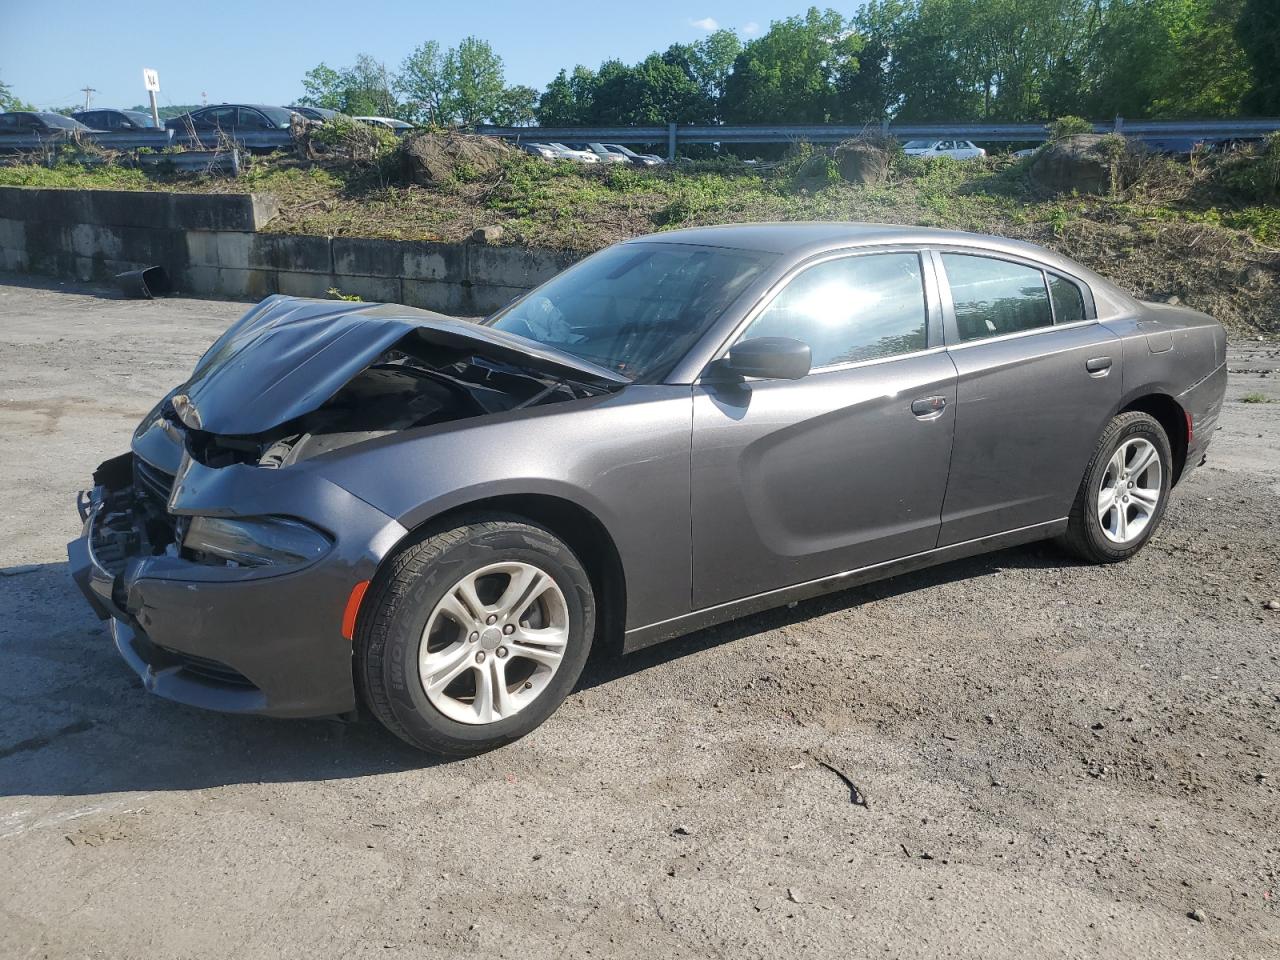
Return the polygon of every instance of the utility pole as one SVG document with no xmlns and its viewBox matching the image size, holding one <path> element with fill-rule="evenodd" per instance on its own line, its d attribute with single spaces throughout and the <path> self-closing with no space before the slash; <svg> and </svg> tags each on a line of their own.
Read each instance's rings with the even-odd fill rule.
<svg viewBox="0 0 1280 960">
<path fill-rule="evenodd" d="M 80 89 L 85 95 L 84 108 L 87 112 L 88 108 L 89 110 L 91 94 L 97 92 L 96 89 L 89 86 Z"/>
</svg>

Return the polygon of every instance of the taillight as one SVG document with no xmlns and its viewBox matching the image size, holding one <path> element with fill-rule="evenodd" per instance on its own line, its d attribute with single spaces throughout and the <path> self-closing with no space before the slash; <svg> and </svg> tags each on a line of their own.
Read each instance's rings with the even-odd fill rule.
<svg viewBox="0 0 1280 960">
<path fill-rule="evenodd" d="M 1186 433 L 1188 448 L 1191 444 L 1193 439 L 1193 419 L 1191 413 L 1188 411 L 1184 411 L 1186 420 Z"/>
</svg>

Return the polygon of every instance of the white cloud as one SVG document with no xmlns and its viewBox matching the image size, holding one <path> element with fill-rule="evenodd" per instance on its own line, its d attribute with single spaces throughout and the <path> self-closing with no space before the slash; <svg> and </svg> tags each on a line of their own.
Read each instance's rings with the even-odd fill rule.
<svg viewBox="0 0 1280 960">
<path fill-rule="evenodd" d="M 753 20 L 743 25 L 741 29 L 742 33 L 748 36 L 758 34 L 761 28 L 759 24 Z"/>
<path fill-rule="evenodd" d="M 719 29 L 719 24 L 714 18 L 706 17 L 701 19 L 690 21 L 691 26 L 707 31 L 714 31 Z"/>
</svg>

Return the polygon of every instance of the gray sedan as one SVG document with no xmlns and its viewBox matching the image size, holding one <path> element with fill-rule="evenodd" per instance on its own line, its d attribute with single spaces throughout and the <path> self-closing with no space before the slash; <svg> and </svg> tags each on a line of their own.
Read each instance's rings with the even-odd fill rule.
<svg viewBox="0 0 1280 960">
<path fill-rule="evenodd" d="M 135 430 L 131 451 L 101 465 L 80 504 L 84 533 L 68 546 L 75 578 L 148 690 L 189 705 L 290 717 L 350 713 L 361 701 L 394 733 L 420 748 L 457 756 L 509 743 L 547 719 L 574 686 L 592 647 L 626 652 L 741 615 L 972 554 L 1053 537 L 1087 563 L 1125 561 L 1156 532 L 1175 484 L 1203 459 L 1221 408 L 1226 378 L 1224 329 L 1208 315 L 1139 301 L 1079 265 L 1030 244 L 960 233 L 860 224 L 784 224 L 683 230 L 624 242 L 586 259 L 478 325 L 401 307 L 270 297 L 232 326 Z"/>
</svg>

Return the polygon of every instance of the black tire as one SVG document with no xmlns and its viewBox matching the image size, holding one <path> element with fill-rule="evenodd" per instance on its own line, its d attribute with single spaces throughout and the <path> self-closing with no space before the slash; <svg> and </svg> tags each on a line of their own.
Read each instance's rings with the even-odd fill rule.
<svg viewBox="0 0 1280 960">
<path fill-rule="evenodd" d="M 1136 554 L 1153 535 L 1163 517 L 1171 485 L 1173 464 L 1170 443 L 1164 429 L 1155 418 L 1144 412 L 1134 411 L 1121 414 L 1113 418 L 1102 433 L 1079 488 L 1070 513 L 1068 529 L 1060 541 L 1067 550 L 1084 561 L 1097 564 L 1120 562 Z M 1096 507 L 1096 500 L 1111 458 L 1122 444 L 1135 437 L 1141 437 L 1151 442 L 1160 460 L 1161 474 L 1160 496 L 1150 519 L 1139 536 L 1130 542 L 1119 544 L 1112 541 L 1105 535 Z"/>
<path fill-rule="evenodd" d="M 362 607 L 355 648 L 355 674 L 362 699 L 381 723 L 400 738 L 419 749 L 443 756 L 458 757 L 489 751 L 526 735 L 549 717 L 574 688 L 589 654 L 595 627 L 595 602 L 589 577 L 572 551 L 549 531 L 521 517 L 495 514 L 458 520 L 447 528 L 430 531 L 395 555 L 376 578 Z M 551 577 L 562 592 L 568 613 L 569 641 L 559 666 L 537 698 L 512 715 L 486 724 L 463 723 L 447 716 L 428 699 L 419 674 L 418 655 L 428 617 L 448 591 L 464 577 L 488 565 L 509 560 L 532 564 Z"/>
</svg>

